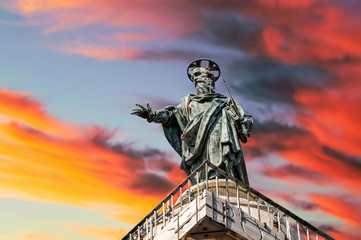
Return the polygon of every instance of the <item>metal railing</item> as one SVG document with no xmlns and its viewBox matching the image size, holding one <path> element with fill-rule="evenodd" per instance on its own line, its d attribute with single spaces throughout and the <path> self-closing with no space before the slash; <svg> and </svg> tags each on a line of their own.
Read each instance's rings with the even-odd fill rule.
<svg viewBox="0 0 361 240">
<path fill-rule="evenodd" d="M 265 222 L 270 227 L 279 232 L 283 233 L 287 239 L 294 239 L 295 234 L 298 240 L 305 239 L 309 240 L 313 239 L 318 240 L 322 238 L 326 240 L 335 240 L 331 236 L 318 229 L 313 225 L 299 217 L 295 214 L 239 180 L 228 174 L 223 170 L 210 163 L 209 161 L 205 161 L 169 194 L 127 234 L 123 238 L 123 240 L 153 240 L 157 233 L 175 218 L 177 218 L 177 227 L 176 231 L 179 239 L 179 229 L 183 226 L 179 226 L 179 214 L 185 204 L 190 203 L 193 199 L 197 198 L 197 213 L 199 208 L 200 184 L 205 189 L 213 192 L 220 197 L 220 181 L 225 182 L 225 194 L 221 194 L 229 203 L 231 194 L 237 200 L 233 203 L 241 212 L 243 211 L 261 221 L 261 213 L 268 215 L 269 222 Z M 208 176 L 210 171 L 214 171 L 215 175 L 211 181 Z M 215 184 L 215 188 L 209 186 L 210 181 Z M 199 214 L 195 214 L 197 218 Z M 229 193 L 232 189 L 232 194 Z"/>
</svg>

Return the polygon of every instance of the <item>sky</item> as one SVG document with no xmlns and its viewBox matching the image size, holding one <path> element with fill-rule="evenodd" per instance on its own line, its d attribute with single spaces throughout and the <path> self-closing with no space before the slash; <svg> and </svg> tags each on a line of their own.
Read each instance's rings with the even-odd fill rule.
<svg viewBox="0 0 361 240">
<path fill-rule="evenodd" d="M 0 0 L 0 240 L 76 240 L 119 239 L 124 235 L 164 198 L 186 175 L 179 169 L 180 159 L 167 142 L 159 127 L 130 114 L 136 103 L 144 104 L 148 102 L 155 109 L 180 103 L 182 97 L 196 90 L 185 74 L 188 64 L 196 58 L 210 58 L 219 65 L 234 98 L 256 120 L 250 139 L 243 147 L 251 186 L 284 206 L 337 239 L 361 240 L 361 109 L 361 6 L 357 0 L 244 0 L 173 1 L 149 0 Z M 217 81 L 215 91 L 228 95 L 223 83 Z"/>
</svg>

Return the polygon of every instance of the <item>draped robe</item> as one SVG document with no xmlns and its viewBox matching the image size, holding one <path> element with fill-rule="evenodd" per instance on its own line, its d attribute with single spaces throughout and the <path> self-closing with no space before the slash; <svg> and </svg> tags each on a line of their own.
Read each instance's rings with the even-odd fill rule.
<svg viewBox="0 0 361 240">
<path fill-rule="evenodd" d="M 160 110 L 156 111 L 154 122 L 161 123 L 163 131 L 169 143 L 182 158 L 181 167 L 188 175 L 206 160 L 226 171 L 231 175 L 249 185 L 244 159 L 239 139 L 239 134 L 229 113 L 230 99 L 218 93 L 208 93 L 210 94 L 198 95 L 190 94 L 182 99 L 182 103 L 177 106 L 168 106 Z M 240 106 L 236 103 L 240 115 L 247 121 L 253 122 L 252 117 L 244 112 Z M 209 172 L 210 179 L 215 176 L 213 171 Z"/>
</svg>

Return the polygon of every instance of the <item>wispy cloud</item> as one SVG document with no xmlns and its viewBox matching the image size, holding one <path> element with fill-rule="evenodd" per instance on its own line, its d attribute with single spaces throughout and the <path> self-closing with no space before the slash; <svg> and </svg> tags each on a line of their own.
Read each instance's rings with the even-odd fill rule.
<svg viewBox="0 0 361 240">
<path fill-rule="evenodd" d="M 1 103 L 6 105 L 7 111 L 2 111 L 0 115 L 5 116 L 0 123 L 1 138 L 0 136 L 1 162 L 0 169 L 1 189 L 15 191 L 15 195 L 42 201 L 61 203 L 97 209 L 106 206 L 113 211 L 125 212 L 129 215 L 118 214 L 120 220 L 135 221 L 154 206 L 160 198 L 170 190 L 183 176 L 177 164 L 169 160 L 166 154 L 157 150 L 147 149 L 139 151 L 133 149 L 120 143 L 109 143 L 114 132 L 96 126 L 92 127 L 86 127 L 71 125 L 48 115 L 43 109 L 41 103 L 30 95 L 6 90 L 1 90 L 0 95 Z M 10 97 L 16 104 L 5 104 L 5 100 Z M 60 133 L 61 129 L 68 130 L 72 135 L 64 131 Z M 156 187 L 157 191 L 150 191 Z"/>
<path fill-rule="evenodd" d="M 201 2 L 185 1 L 159 2 L 155 1 L 125 1 L 119 2 L 111 0 L 96 2 L 90 2 L 85 0 L 63 1 L 19 0 L 15 1 L 6 1 L 0 5 L 9 11 L 23 15 L 28 21 L 37 22 L 42 26 L 44 32 L 48 34 L 54 32 L 69 31 L 99 24 L 112 29 L 107 38 L 119 33 L 120 41 L 115 41 L 108 45 L 103 42 L 99 43 L 99 48 L 112 49 L 124 40 L 131 41 L 156 39 L 158 43 L 150 47 L 134 43 L 134 48 L 141 52 L 147 52 L 155 47 L 166 46 L 174 40 L 188 38 L 241 50 L 254 55 L 262 55 L 292 63 L 316 62 L 342 59 L 346 56 L 360 56 L 360 52 L 353 51 L 359 47 L 360 34 L 358 23 L 359 17 L 352 8 L 332 0 L 316 1 L 295 1 L 291 4 L 286 1 L 248 1 L 241 4 L 237 1 L 230 1 L 226 4 L 221 4 L 217 1 L 210 1 L 205 4 Z M 77 54 L 103 59 L 107 56 L 111 59 L 120 59 L 128 57 L 128 54 L 109 55 L 89 54 L 89 51 L 78 51 Z M 141 38 L 133 38 L 140 32 L 145 35 Z M 75 53 L 71 48 L 67 51 L 65 45 L 62 50 Z M 98 45 L 94 42 L 88 42 L 88 46 Z M 82 32 L 78 32 L 78 37 L 82 36 Z M 119 52 L 124 52 L 124 45 Z"/>
<path fill-rule="evenodd" d="M 74 54 L 79 54 L 88 57 L 95 58 L 101 60 L 106 60 L 127 59 L 137 59 L 141 58 L 142 54 L 139 50 L 133 49 L 123 48 L 119 48 L 107 45 L 91 44 L 84 43 L 77 41 L 70 44 L 57 47 L 53 48 L 58 51 L 63 53 Z"/>
<path fill-rule="evenodd" d="M 244 147 L 250 160 L 270 154 L 276 154 L 284 160 L 283 164 L 265 163 L 263 172 L 266 177 L 281 180 L 287 184 L 310 183 L 324 187 L 326 191 L 350 196 L 346 202 L 331 196 L 308 192 L 302 193 L 312 206 L 349 224 L 353 224 L 359 217 L 357 210 L 347 218 L 342 212 L 350 212 L 349 206 L 360 209 L 361 163 L 361 132 L 357 127 L 361 121 L 360 107 L 361 45 L 361 21 L 360 8 L 357 1 L 312 0 L 302 1 L 270 0 L 242 1 L 230 0 L 225 4 L 218 1 L 199 2 L 191 1 L 116 1 L 110 0 L 91 2 L 86 0 L 62 1 L 17 0 L 1 2 L 1 7 L 24 17 L 24 25 L 39 26 L 40 31 L 48 37 L 54 33 L 63 34 L 64 38 L 53 45 L 55 50 L 68 54 L 77 54 L 102 60 L 131 59 L 145 59 L 149 60 L 188 59 L 201 55 L 216 56 L 224 62 L 222 70 L 228 71 L 230 84 L 234 91 L 252 103 L 262 104 L 263 108 L 254 114 L 256 123 L 252 137 Z M 75 204 L 88 201 L 107 202 L 126 208 L 138 209 L 138 216 L 148 208 L 180 178 L 177 164 L 166 160 L 166 154 L 152 149 L 137 151 L 123 144 L 112 144 L 112 133 L 103 129 L 73 125 L 49 116 L 40 103 L 27 94 L 3 90 L 0 94 L 1 126 L 2 169 L 5 188 L 18 190 L 34 197 L 52 199 Z M 149 201 L 129 202 L 128 197 L 150 195 Z M 336 236 L 344 234 L 346 228 L 327 229 Z M 158 192 L 150 193 L 155 183 L 163 186 Z M 48 174 L 31 170 L 40 167 L 46 169 Z M 220 49 L 234 52 L 234 56 L 218 52 Z M 51 189 L 61 187 L 65 189 L 63 195 Z M 166 103 L 162 100 L 154 99 L 154 104 L 160 106 Z M 295 204 L 302 209 L 308 201 Z M 129 172 L 142 178 L 131 178 Z M 66 37 L 67 32 L 72 33 L 72 37 Z M 154 169 L 162 173 L 156 175 Z M 100 24 L 102 31 L 96 29 Z M 100 194 L 99 188 L 106 193 Z"/>
</svg>

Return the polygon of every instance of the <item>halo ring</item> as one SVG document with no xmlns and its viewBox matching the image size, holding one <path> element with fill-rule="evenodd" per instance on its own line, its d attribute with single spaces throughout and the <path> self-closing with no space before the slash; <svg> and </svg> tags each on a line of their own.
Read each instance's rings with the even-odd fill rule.
<svg viewBox="0 0 361 240">
<path fill-rule="evenodd" d="M 215 83 L 215 81 L 217 81 L 220 76 L 221 72 L 219 67 L 218 64 L 211 60 L 204 58 L 198 58 L 200 59 L 193 60 L 188 66 L 187 71 L 187 75 L 189 79 L 193 82 L 191 78 L 191 73 L 190 73 L 193 68 L 198 67 L 202 67 L 202 62 L 207 62 L 208 64 L 207 69 L 213 72 L 217 72 L 218 74 L 219 75 L 214 75 L 213 79 Z"/>
</svg>

